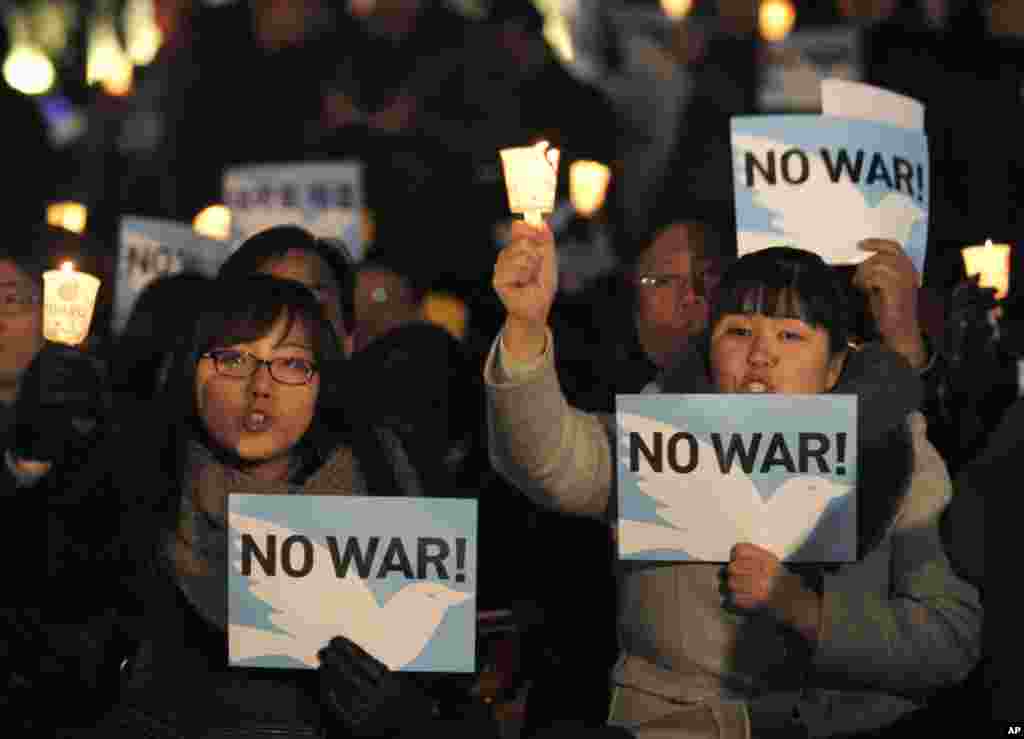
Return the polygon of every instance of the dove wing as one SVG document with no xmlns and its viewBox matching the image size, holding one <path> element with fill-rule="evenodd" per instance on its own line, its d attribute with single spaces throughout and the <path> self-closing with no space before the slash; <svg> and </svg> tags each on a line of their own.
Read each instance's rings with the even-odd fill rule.
<svg viewBox="0 0 1024 739">
<path fill-rule="evenodd" d="M 471 593 L 457 591 L 439 583 L 429 582 L 415 582 L 405 586 L 391 597 L 383 607 L 380 620 L 382 632 L 388 635 L 387 639 L 381 641 L 378 652 L 371 652 L 392 670 L 400 669 L 417 658 L 435 634 L 449 608 L 473 597 Z"/>
<path fill-rule="evenodd" d="M 239 661 L 250 658 L 271 655 L 288 655 L 300 660 L 311 668 L 318 668 L 319 662 L 316 651 L 303 650 L 301 655 L 296 654 L 297 640 L 282 633 L 244 625 L 232 624 L 229 629 L 229 652 L 233 661 Z"/>
<path fill-rule="evenodd" d="M 342 579 L 335 575 L 329 550 L 311 540 L 315 565 L 306 576 L 294 578 L 283 575 L 272 577 L 261 574 L 257 567 L 247 579 L 251 592 L 269 605 L 274 612 L 270 619 L 273 624 L 309 645 L 305 650 L 314 653 L 340 632 L 363 645 L 363 640 L 372 641 L 380 608 L 372 592 L 363 580 L 350 572 Z M 273 523 L 231 512 L 230 524 L 233 529 L 252 534 L 257 541 L 265 542 L 267 534 L 276 534 L 280 545 L 295 532 Z M 295 603 L 317 604 L 296 609 Z"/>
<path fill-rule="evenodd" d="M 812 475 L 802 475 L 787 479 L 764 506 L 764 523 L 760 531 L 759 545 L 770 550 L 783 560 L 792 555 L 805 543 L 819 522 L 826 508 L 831 501 L 850 492 L 849 486 L 837 484 L 825 478 Z"/>
<path fill-rule="evenodd" d="M 623 553 L 662 548 L 661 544 L 672 543 L 671 548 L 684 550 L 696 560 L 727 561 L 729 551 L 736 542 L 749 540 L 749 533 L 759 518 L 763 503 L 752 481 L 735 466 L 730 474 L 723 475 L 718 465 L 716 451 L 712 446 L 698 439 L 698 463 L 692 472 L 681 474 L 669 470 L 667 464 L 662 474 L 648 470 L 634 473 L 628 471 L 629 459 L 628 432 L 638 432 L 650 440 L 652 432 L 660 431 L 667 447 L 667 439 L 681 429 L 641 416 L 622 413 L 617 415 L 621 426 L 620 443 L 626 447 L 619 457 L 619 464 L 626 468 L 628 474 L 635 475 L 639 489 L 659 503 L 658 515 L 670 522 L 675 529 L 649 522 L 645 525 L 619 518 L 619 546 Z M 680 442 L 680 449 L 688 449 L 687 442 Z M 637 541 L 632 539 L 633 534 L 643 537 Z"/>
</svg>

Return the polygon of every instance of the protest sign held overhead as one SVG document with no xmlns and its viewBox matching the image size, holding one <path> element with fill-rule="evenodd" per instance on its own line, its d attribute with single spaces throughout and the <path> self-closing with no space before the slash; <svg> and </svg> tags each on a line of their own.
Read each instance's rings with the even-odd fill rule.
<svg viewBox="0 0 1024 739">
<path fill-rule="evenodd" d="M 924 131 L 925 106 L 915 99 L 881 88 L 864 83 L 841 79 L 829 78 L 821 82 L 821 108 L 824 115 L 842 118 L 862 119 L 891 125 L 916 131 Z"/>
<path fill-rule="evenodd" d="M 463 672 L 475 671 L 477 503 L 473 500 L 325 495 L 233 495 L 229 496 L 230 559 L 229 578 L 229 654 L 231 664 L 251 667 L 318 668 L 317 651 L 337 635 L 344 635 L 393 670 Z"/>
<path fill-rule="evenodd" d="M 341 241 L 354 260 L 361 260 L 365 250 L 363 166 L 356 162 L 309 162 L 311 163 L 254 164 L 235 167 L 226 171 L 223 182 L 224 202 L 231 211 L 232 229 L 236 244 L 254 233 L 276 225 L 295 224 L 308 230 L 318 237 Z"/>
<path fill-rule="evenodd" d="M 786 562 L 853 562 L 857 556 L 856 482 L 857 478 L 856 397 L 844 395 L 616 395 L 618 450 L 617 472 L 619 511 L 617 539 L 620 559 L 727 562 L 733 545 L 744 541 L 766 548 Z"/>
<path fill-rule="evenodd" d="M 158 277 L 188 270 L 213 278 L 228 255 L 229 245 L 224 242 L 200 236 L 189 225 L 167 220 L 125 216 L 121 221 L 113 319 L 113 329 L 117 334 L 122 331 L 140 294 L 147 285 Z"/>
<path fill-rule="evenodd" d="M 735 117 L 731 121 L 738 255 L 785 244 L 818 253 L 830 264 L 858 264 L 872 255 L 857 248 L 858 242 L 871 237 L 897 241 L 922 275 L 926 253 L 929 200 L 929 168 L 927 140 L 923 132 L 876 121 L 832 116 L 783 115 Z"/>
</svg>

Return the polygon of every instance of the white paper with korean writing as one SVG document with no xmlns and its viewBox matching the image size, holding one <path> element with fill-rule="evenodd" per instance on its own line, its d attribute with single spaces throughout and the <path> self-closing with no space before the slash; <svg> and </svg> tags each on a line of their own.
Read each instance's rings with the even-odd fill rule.
<svg viewBox="0 0 1024 739">
<path fill-rule="evenodd" d="M 342 162 L 279 163 L 265 164 L 254 163 L 227 169 L 223 181 L 224 200 L 231 212 L 233 235 L 236 244 L 256 232 L 275 225 L 294 224 L 304 227 L 318 237 L 341 240 L 355 260 L 360 260 L 365 252 L 363 164 L 346 160 Z"/>
</svg>

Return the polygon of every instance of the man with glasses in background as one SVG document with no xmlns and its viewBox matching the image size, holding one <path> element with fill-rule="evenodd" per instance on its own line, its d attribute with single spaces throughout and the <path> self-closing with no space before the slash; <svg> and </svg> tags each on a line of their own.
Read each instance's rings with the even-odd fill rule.
<svg viewBox="0 0 1024 739">
<path fill-rule="evenodd" d="M 635 290 L 634 324 L 639 345 L 649 363 L 652 376 L 665 369 L 674 357 L 688 345 L 690 339 L 706 328 L 709 312 L 709 295 L 717 284 L 724 267 L 721 250 L 712 244 L 713 234 L 708 226 L 698 221 L 676 221 L 660 229 L 648 247 L 641 252 L 631 275 Z M 639 392 L 642 388 L 633 389 L 619 392 Z"/>
</svg>

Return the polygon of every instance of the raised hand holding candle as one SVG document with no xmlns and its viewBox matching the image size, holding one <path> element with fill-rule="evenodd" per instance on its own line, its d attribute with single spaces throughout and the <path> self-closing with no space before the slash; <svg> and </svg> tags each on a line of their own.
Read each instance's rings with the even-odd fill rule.
<svg viewBox="0 0 1024 739">
<path fill-rule="evenodd" d="M 73 262 L 64 262 L 60 270 L 52 270 L 44 272 L 44 336 L 47 340 L 75 346 L 82 343 L 87 336 L 93 313 L 100 280 L 92 275 L 74 270 Z"/>
<path fill-rule="evenodd" d="M 554 212 L 559 156 L 559 150 L 551 148 L 547 141 L 542 141 L 532 146 L 507 148 L 500 151 L 509 203 L 511 213 L 523 214 L 526 221 L 533 225 L 541 225 L 543 221 L 542 214 Z"/>
<path fill-rule="evenodd" d="M 968 247 L 961 249 L 966 271 L 968 276 L 979 275 L 979 286 L 985 288 L 996 288 L 996 300 L 1004 299 L 1008 293 L 1010 264 L 1010 246 L 1006 244 L 992 244 L 991 240 L 986 240 L 985 245 Z"/>
</svg>

